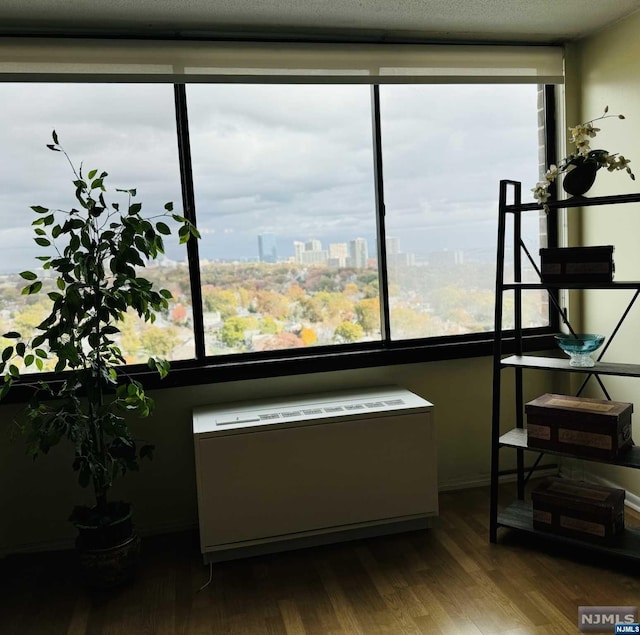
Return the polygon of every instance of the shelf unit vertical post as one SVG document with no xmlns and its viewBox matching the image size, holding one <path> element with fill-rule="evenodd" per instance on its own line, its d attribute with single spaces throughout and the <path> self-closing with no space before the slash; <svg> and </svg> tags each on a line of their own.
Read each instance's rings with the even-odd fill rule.
<svg viewBox="0 0 640 635">
<path fill-rule="evenodd" d="M 493 368 L 492 421 L 491 476 L 490 501 L 490 541 L 494 544 L 497 540 L 498 490 L 499 481 L 500 419 L 501 382 L 500 382 L 502 345 L 503 297 L 504 271 L 506 232 L 506 203 L 508 182 L 503 180 L 500 185 L 497 252 L 496 267 L 495 301 L 494 324 Z"/>
<path fill-rule="evenodd" d="M 522 240 L 522 214 L 517 210 L 513 215 L 513 243 L 514 283 L 522 283 L 522 250 L 521 246 Z M 522 289 L 519 287 L 514 290 L 514 338 L 515 354 L 521 356 L 523 352 L 522 319 Z M 524 423 L 523 418 L 524 407 L 523 392 L 523 368 L 517 368 L 514 374 L 515 390 L 516 424 L 517 428 L 523 428 Z M 523 500 L 525 483 L 524 474 L 524 451 L 519 449 L 516 453 L 517 477 L 517 495 L 519 500 Z M 521 183 L 517 182 L 512 184 L 513 190 L 513 204 L 519 210 L 521 206 Z"/>
</svg>

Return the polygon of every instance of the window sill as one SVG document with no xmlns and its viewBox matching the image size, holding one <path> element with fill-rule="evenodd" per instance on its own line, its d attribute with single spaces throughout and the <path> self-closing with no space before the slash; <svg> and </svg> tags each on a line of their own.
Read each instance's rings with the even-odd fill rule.
<svg viewBox="0 0 640 635">
<path fill-rule="evenodd" d="M 493 354 L 493 333 L 484 333 L 444 338 L 397 342 L 383 347 L 381 343 L 345 346 L 339 349 L 322 347 L 304 349 L 304 353 L 287 350 L 260 354 L 256 353 L 228 356 L 215 361 L 211 359 L 201 362 L 190 360 L 172 362 L 170 374 L 163 380 L 154 372 L 145 365 L 128 366 L 127 375 L 139 381 L 149 390 L 173 388 L 216 383 L 315 373 L 472 358 L 489 356 Z M 551 328 L 531 329 L 523 338 L 523 353 L 554 349 L 556 345 L 553 336 L 554 332 Z M 16 383 L 2 403 L 17 403 L 26 401 L 31 395 L 30 386 Z M 41 380 L 51 384 L 60 380 L 52 373 L 24 376 L 30 383 Z M 513 353 L 507 339 L 503 348 L 505 354 Z"/>
</svg>

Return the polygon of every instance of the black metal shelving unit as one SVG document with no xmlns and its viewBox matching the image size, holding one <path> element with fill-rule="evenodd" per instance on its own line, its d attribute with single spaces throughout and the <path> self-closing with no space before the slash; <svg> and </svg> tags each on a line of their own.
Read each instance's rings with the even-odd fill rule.
<svg viewBox="0 0 640 635">
<path fill-rule="evenodd" d="M 495 297 L 495 327 L 493 375 L 492 438 L 490 519 L 490 542 L 497 542 L 499 528 L 507 528 L 539 535 L 545 539 L 640 561 L 640 530 L 627 529 L 612 542 L 605 545 L 597 544 L 538 531 L 533 526 L 531 504 L 525 500 L 525 484 L 537 468 L 544 454 L 537 449 L 528 448 L 524 416 L 523 373 L 530 370 L 580 373 L 585 376 L 578 395 L 592 377 L 598 382 L 606 398 L 611 399 L 600 376 L 640 377 L 640 364 L 625 364 L 600 361 L 640 294 L 640 281 L 601 283 L 559 283 L 523 282 L 523 258 L 528 258 L 534 270 L 539 274 L 539 270 L 522 238 L 521 223 L 522 213 L 542 211 L 540 204 L 521 204 L 521 183 L 504 179 L 500 184 L 498 236 Z M 571 367 L 567 358 L 525 355 L 523 350 L 522 291 L 532 289 L 547 290 L 552 309 L 563 323 L 570 326 L 558 300 L 558 291 L 562 289 L 619 289 L 635 291 L 592 369 Z M 516 451 L 516 498 L 508 506 L 501 509 L 499 503 L 499 478 L 514 471 L 500 469 L 500 454 L 507 450 Z M 640 202 L 640 193 L 622 195 L 552 201 L 548 205 L 552 211 L 562 208 L 585 207 Z M 500 401 L 505 372 L 513 373 L 513 386 L 515 401 L 513 428 L 502 434 Z M 633 446 L 612 464 L 640 470 L 640 446 Z M 504 296 L 507 291 L 513 292 L 514 329 L 508 331 L 503 330 Z M 507 227 L 510 221 L 513 246 L 513 279 L 505 282 L 505 261 L 507 250 Z M 534 452 L 538 455 L 532 466 L 525 466 L 525 455 Z M 575 456 L 566 454 L 546 451 L 561 456 Z M 589 462 L 595 459 L 585 457 Z"/>
</svg>

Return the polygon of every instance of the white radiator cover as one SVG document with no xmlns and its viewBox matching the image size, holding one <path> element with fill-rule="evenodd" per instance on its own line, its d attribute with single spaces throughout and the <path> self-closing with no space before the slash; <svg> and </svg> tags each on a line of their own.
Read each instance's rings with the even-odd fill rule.
<svg viewBox="0 0 640 635">
<path fill-rule="evenodd" d="M 193 411 L 193 421 L 201 550 L 207 562 L 345 539 L 428 526 L 428 519 L 438 513 L 436 447 L 432 404 L 407 390 L 395 387 L 317 394 L 274 400 L 249 401 L 200 407 Z"/>
</svg>

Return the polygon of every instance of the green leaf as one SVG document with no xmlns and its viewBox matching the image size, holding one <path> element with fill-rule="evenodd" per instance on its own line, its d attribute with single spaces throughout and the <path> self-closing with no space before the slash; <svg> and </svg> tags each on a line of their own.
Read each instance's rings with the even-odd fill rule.
<svg viewBox="0 0 640 635">
<path fill-rule="evenodd" d="M 21 337 L 20 333 L 14 331 L 10 331 L 10 332 L 5 333 L 2 337 L 9 339 L 17 339 Z"/>
<path fill-rule="evenodd" d="M 3 362 L 7 362 L 12 356 L 14 350 L 12 346 L 9 346 L 4 349 L 2 353 L 2 360 Z"/>
<path fill-rule="evenodd" d="M 24 362 L 27 367 L 32 365 L 35 360 L 35 356 L 33 354 L 29 354 L 24 357 Z"/>
<path fill-rule="evenodd" d="M 44 366 L 43 360 L 39 358 L 36 358 L 35 363 L 36 363 L 36 367 L 41 371 L 43 370 Z"/>
<path fill-rule="evenodd" d="M 60 278 L 58 278 L 56 282 L 58 289 L 63 290 L 65 289 L 66 285 L 64 279 Z"/>
<path fill-rule="evenodd" d="M 55 128 L 52 132 L 52 138 L 55 144 L 58 145 L 59 145 L 58 136 L 55 130 Z"/>
<path fill-rule="evenodd" d="M 33 295 L 37 293 L 41 290 L 42 286 L 42 281 L 37 281 L 23 288 L 21 294 L 24 295 Z"/>
<path fill-rule="evenodd" d="M 34 239 L 37 244 L 43 247 L 46 247 L 51 245 L 51 243 L 48 239 L 40 237 Z"/>
<path fill-rule="evenodd" d="M 171 231 L 168 225 L 162 222 L 158 222 L 156 225 L 156 230 L 161 234 L 166 235 L 170 235 Z"/>
<path fill-rule="evenodd" d="M 35 212 L 39 214 L 49 213 L 49 209 L 41 206 L 31 206 L 31 209 Z"/>
<path fill-rule="evenodd" d="M 133 203 L 133 204 L 129 206 L 128 213 L 131 216 L 139 214 L 143 206 L 139 203 Z"/>
<path fill-rule="evenodd" d="M 169 212 L 173 211 L 174 205 L 173 207 L 173 202 L 168 202 L 164 204 L 164 209 Z"/>
<path fill-rule="evenodd" d="M 94 178 L 97 173 L 97 171 L 98 170 L 94 169 L 90 171 L 89 171 L 88 175 L 87 175 L 90 180 Z"/>
<path fill-rule="evenodd" d="M 5 381 L 5 382 L 0 390 L 0 400 L 1 400 L 6 396 L 9 391 L 11 387 L 12 383 L 11 381 Z"/>
<path fill-rule="evenodd" d="M 34 273 L 30 271 L 24 271 L 19 274 L 23 279 L 32 281 L 37 279 L 37 275 Z"/>
<path fill-rule="evenodd" d="M 178 232 L 179 238 L 179 243 L 182 244 L 186 243 L 189 239 L 190 235 L 190 230 L 188 226 L 186 225 L 182 225 L 184 226 L 181 226 Z"/>
<path fill-rule="evenodd" d="M 170 368 L 170 364 L 167 360 L 150 357 L 147 363 L 149 367 L 157 371 L 161 379 L 164 379 L 168 375 Z"/>
</svg>

